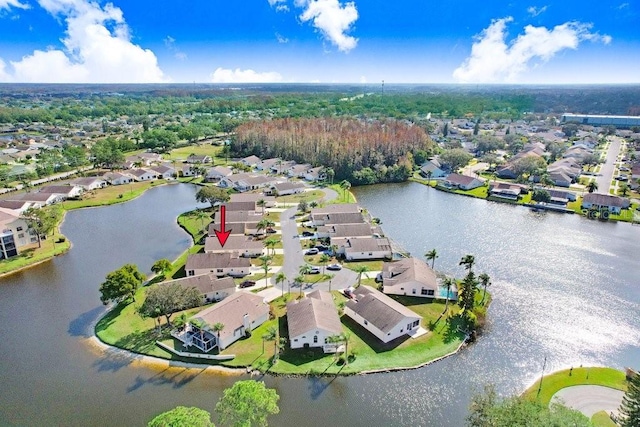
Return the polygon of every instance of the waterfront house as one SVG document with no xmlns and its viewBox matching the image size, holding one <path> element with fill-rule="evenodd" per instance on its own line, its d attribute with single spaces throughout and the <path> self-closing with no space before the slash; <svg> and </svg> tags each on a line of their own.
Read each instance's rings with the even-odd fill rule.
<svg viewBox="0 0 640 427">
<path fill-rule="evenodd" d="M 526 188 L 520 185 L 503 182 L 494 182 L 489 185 L 489 194 L 494 197 L 510 200 L 516 201 L 521 194 L 527 192 Z"/>
<path fill-rule="evenodd" d="M 230 168 L 222 166 L 214 166 L 216 167 L 209 168 L 206 173 L 205 177 L 205 181 L 209 182 L 218 181 L 233 174 L 233 172 Z"/>
<path fill-rule="evenodd" d="M 446 177 L 448 173 L 442 169 L 432 161 L 428 161 L 422 165 L 420 169 L 420 174 L 425 178 L 429 177 L 432 179 L 437 179 Z"/>
<path fill-rule="evenodd" d="M 349 237 L 353 238 L 362 237 L 372 237 L 373 233 L 371 225 L 367 223 L 357 223 L 355 224 L 334 224 L 317 227 L 316 234 L 318 238 L 345 238 Z"/>
<path fill-rule="evenodd" d="M 330 242 L 332 246 L 337 246 L 337 253 L 349 261 L 361 260 L 388 259 L 392 258 L 392 249 L 389 240 L 386 238 L 362 237 L 355 238 L 350 236 L 349 238 L 331 238 Z"/>
<path fill-rule="evenodd" d="M 20 201 L 30 203 L 34 207 L 41 207 L 53 204 L 62 201 L 63 197 L 58 194 L 35 192 L 37 193 L 31 192 L 32 193 L 27 193 L 10 197 L 8 200 L 16 201 Z"/>
<path fill-rule="evenodd" d="M 103 178 L 99 177 L 81 177 L 70 181 L 70 184 L 81 187 L 85 191 L 90 191 L 106 187 L 108 182 Z"/>
<path fill-rule="evenodd" d="M 481 178 L 477 178 L 470 176 L 453 173 L 447 176 L 444 180 L 443 185 L 448 188 L 455 188 L 463 190 L 471 190 L 482 186 L 485 184 L 485 180 Z"/>
<path fill-rule="evenodd" d="M 38 241 L 37 235 L 33 231 L 29 229 L 27 222 L 22 219 L 19 214 L 7 209 L 0 209 L 0 259 L 6 259 L 18 255 L 20 248 Z"/>
<path fill-rule="evenodd" d="M 202 329 L 190 321 L 182 332 L 173 335 L 183 342 L 187 348 L 192 345 L 207 353 L 216 347 L 223 350 L 252 331 L 268 320 L 270 309 L 264 298 L 251 293 L 237 292 L 218 303 L 201 311 L 192 318 L 203 323 Z M 224 326 L 222 330 L 218 331 L 213 330 L 216 324 L 220 324 Z"/>
<path fill-rule="evenodd" d="M 191 177 L 196 176 L 197 172 L 198 174 L 197 168 L 196 168 L 192 165 L 188 164 L 184 164 L 183 166 L 182 164 L 180 171 L 180 175 L 184 177 Z"/>
<path fill-rule="evenodd" d="M 222 300 L 232 294 L 236 292 L 236 286 L 233 278 L 229 277 L 219 278 L 213 273 L 191 276 L 174 280 L 159 283 L 155 286 L 169 286 L 173 284 L 177 284 L 184 288 L 196 288 L 202 297 L 202 305 Z"/>
<path fill-rule="evenodd" d="M 246 166 L 253 167 L 251 168 L 255 167 L 263 161 L 258 157 L 254 155 L 251 155 L 240 160 L 240 164 L 241 163 Z"/>
<path fill-rule="evenodd" d="M 225 223 L 237 223 L 254 222 L 258 222 L 262 219 L 262 215 L 256 212 L 252 211 L 230 211 L 226 213 Z M 214 215 L 213 223 L 220 223 L 221 215 L 219 210 Z"/>
<path fill-rule="evenodd" d="M 0 200 L 0 209 L 4 210 L 9 211 L 17 215 L 21 215 L 28 209 L 35 206 L 31 202 L 22 200 Z M 39 205 L 34 207 L 40 207 Z"/>
<path fill-rule="evenodd" d="M 347 301 L 344 309 L 344 313 L 371 333 L 382 342 L 387 343 L 395 339 L 412 333 L 420 328 L 420 316 L 406 307 L 379 291 L 367 286 L 360 286 L 352 292 L 354 298 Z"/>
<path fill-rule="evenodd" d="M 264 191 L 267 193 L 272 195 L 283 196 L 302 193 L 306 187 L 303 183 L 299 182 L 290 182 L 289 181 L 285 182 L 272 184 L 269 189 Z"/>
<path fill-rule="evenodd" d="M 222 205 L 226 207 L 226 212 L 241 211 L 245 211 L 251 214 L 256 213 L 256 209 L 257 209 L 255 201 L 237 201 L 233 202 L 226 202 Z"/>
<path fill-rule="evenodd" d="M 584 195 L 582 202 L 582 209 L 594 209 L 601 210 L 605 209 L 614 214 L 620 214 L 623 209 L 629 209 L 630 203 L 628 199 L 607 194 L 589 193 Z"/>
<path fill-rule="evenodd" d="M 103 179 L 111 185 L 121 185 L 128 184 L 134 181 L 134 177 L 128 173 L 112 172 L 108 172 L 103 175 Z"/>
<path fill-rule="evenodd" d="M 74 185 L 47 185 L 40 188 L 38 192 L 40 193 L 57 195 L 63 200 L 74 198 L 78 198 L 83 192 L 82 187 Z"/>
<path fill-rule="evenodd" d="M 205 253 L 222 253 L 226 252 L 236 254 L 237 256 L 254 258 L 263 255 L 264 251 L 264 246 L 262 241 L 253 240 L 245 236 L 237 235 L 230 235 L 225 243 L 224 248 L 220 243 L 218 238 L 209 236 L 205 238 Z"/>
<path fill-rule="evenodd" d="M 244 235 L 246 232 L 246 222 L 229 222 L 225 221 L 225 231 L 229 232 L 231 236 L 232 235 Z M 216 236 L 215 230 L 221 231 L 221 224 L 212 222 L 208 227 L 208 236 Z"/>
<path fill-rule="evenodd" d="M 154 166 L 150 168 L 150 170 L 156 173 L 158 178 L 166 179 L 170 179 L 176 176 L 176 171 L 173 167 L 166 165 L 157 165 L 159 166 Z"/>
<path fill-rule="evenodd" d="M 307 297 L 299 300 L 295 299 L 287 304 L 287 323 L 290 347 L 294 349 L 303 348 L 322 348 L 325 353 L 335 352 L 337 348 L 336 344 L 331 342 L 330 337 L 342 334 L 342 326 L 331 292 L 317 290 L 307 295 Z"/>
<path fill-rule="evenodd" d="M 324 168 L 323 166 L 319 166 L 317 167 L 308 169 L 307 171 L 303 173 L 302 177 L 307 181 L 313 182 L 316 181 L 321 181 L 326 179 L 326 175 L 324 172 Z"/>
<path fill-rule="evenodd" d="M 150 169 L 133 169 L 129 171 L 129 174 L 133 176 L 134 180 L 139 182 L 155 180 L 158 176 L 157 172 Z"/>
<path fill-rule="evenodd" d="M 342 213 L 314 214 L 312 210 L 311 216 L 310 214 L 311 222 L 314 227 L 336 224 L 352 224 L 363 223 L 365 222 L 364 218 L 360 212 L 346 213 Z"/>
<path fill-rule="evenodd" d="M 438 284 L 436 274 L 424 261 L 412 257 L 397 261 L 384 263 L 381 275 L 383 287 L 382 291 L 386 294 L 402 295 L 406 295 L 418 297 L 438 298 Z"/>
<path fill-rule="evenodd" d="M 197 253 L 188 255 L 185 267 L 186 276 L 195 276 L 212 273 L 219 277 L 229 276 L 234 277 L 243 277 L 250 274 L 251 263 L 249 258 L 239 257 L 230 253 Z"/>
</svg>

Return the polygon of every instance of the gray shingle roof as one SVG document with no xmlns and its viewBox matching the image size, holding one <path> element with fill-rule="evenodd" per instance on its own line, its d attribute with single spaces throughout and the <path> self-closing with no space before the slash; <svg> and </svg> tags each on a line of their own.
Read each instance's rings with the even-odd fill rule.
<svg viewBox="0 0 640 427">
<path fill-rule="evenodd" d="M 399 323 L 408 317 L 420 319 L 420 316 L 406 307 L 380 292 L 367 286 L 360 286 L 354 292 L 356 299 L 347 301 L 346 306 L 361 316 L 381 331 L 385 333 L 389 332 Z"/>
<path fill-rule="evenodd" d="M 290 337 L 294 337 L 320 329 L 336 334 L 342 333 L 342 326 L 335 306 L 333 301 L 329 302 L 318 298 L 303 298 L 305 299 L 291 301 L 287 305 L 287 322 Z"/>
</svg>

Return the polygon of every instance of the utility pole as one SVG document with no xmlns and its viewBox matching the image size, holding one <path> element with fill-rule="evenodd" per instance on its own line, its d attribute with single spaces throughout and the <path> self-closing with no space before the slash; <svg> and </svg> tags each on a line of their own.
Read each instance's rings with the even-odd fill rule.
<svg viewBox="0 0 640 427">
<path fill-rule="evenodd" d="M 538 398 L 541 391 L 542 383 L 547 359 L 545 355 L 543 365 L 541 378 L 540 381 L 539 388 L 537 394 L 537 396 Z"/>
</svg>

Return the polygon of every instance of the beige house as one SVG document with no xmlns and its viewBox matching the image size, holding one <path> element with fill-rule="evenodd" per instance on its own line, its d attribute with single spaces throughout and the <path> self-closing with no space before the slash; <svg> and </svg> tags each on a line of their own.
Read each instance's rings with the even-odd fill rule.
<svg viewBox="0 0 640 427">
<path fill-rule="evenodd" d="M 249 258 L 235 256 L 230 253 L 197 253 L 188 255 L 185 269 L 187 276 L 197 276 L 205 274 L 212 273 L 219 277 L 227 276 L 236 277 L 242 277 L 250 274 L 251 263 Z"/>
<path fill-rule="evenodd" d="M 332 295 L 325 291 L 317 290 L 300 300 L 293 300 L 287 304 L 287 322 L 290 347 L 294 349 L 310 347 L 315 348 L 322 348 L 325 353 L 336 351 L 337 347 L 335 343 L 330 342 L 329 337 L 342 334 L 342 326 Z"/>
<path fill-rule="evenodd" d="M 258 257 L 262 255 L 264 251 L 264 246 L 262 241 L 256 241 L 241 235 L 230 235 L 226 241 L 224 246 L 221 245 L 219 239 L 215 236 L 210 236 L 206 237 L 204 249 L 205 253 L 232 253 L 242 257 Z"/>
<path fill-rule="evenodd" d="M 182 341 L 187 348 L 193 345 L 206 353 L 217 347 L 223 350 L 239 339 L 244 337 L 253 330 L 268 320 L 270 309 L 264 298 L 251 293 L 237 292 L 222 301 L 200 312 L 193 317 L 205 325 L 201 328 L 195 325 L 193 321 L 188 323 L 184 330 L 173 334 L 173 336 Z M 223 325 L 222 330 L 216 331 L 214 326 L 218 324 Z"/>
<path fill-rule="evenodd" d="M 19 214 L 7 209 L 0 209 L 0 259 L 6 259 L 18 255 L 20 248 L 27 245 L 37 242 L 37 237 L 28 227 L 27 223 L 19 217 Z"/>
<path fill-rule="evenodd" d="M 366 329 L 383 342 L 387 343 L 395 339 L 412 333 L 420 328 L 420 316 L 406 307 L 379 291 L 367 286 L 360 286 L 353 292 L 354 298 L 347 301 L 344 309 L 344 313 Z"/>
<path fill-rule="evenodd" d="M 195 276 L 191 276 L 175 280 L 160 283 L 156 286 L 169 286 L 173 284 L 177 284 L 184 288 L 194 288 L 198 290 L 202 296 L 203 300 L 203 304 L 220 301 L 232 294 L 236 292 L 236 288 L 234 280 L 231 277 L 219 278 L 213 273 Z"/>
<path fill-rule="evenodd" d="M 417 296 L 416 297 L 438 298 L 438 284 L 436 274 L 426 263 L 416 258 L 412 257 L 393 262 L 384 262 L 382 273 L 383 292 L 387 294 Z"/>
</svg>

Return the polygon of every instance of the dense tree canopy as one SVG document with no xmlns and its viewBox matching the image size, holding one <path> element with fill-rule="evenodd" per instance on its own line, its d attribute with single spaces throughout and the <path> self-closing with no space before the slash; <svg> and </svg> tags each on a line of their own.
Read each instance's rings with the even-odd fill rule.
<svg viewBox="0 0 640 427">
<path fill-rule="evenodd" d="M 453 171 L 456 171 L 460 168 L 466 166 L 473 157 L 472 155 L 465 150 L 460 148 L 455 148 L 453 149 L 445 150 L 440 154 L 439 159 L 442 164 L 449 168 Z"/>
<path fill-rule="evenodd" d="M 630 380 L 628 385 L 628 389 L 623 398 L 623 401 L 619 411 L 620 415 L 618 423 L 622 427 L 635 427 L 640 426 L 640 374 L 634 374 Z"/>
<path fill-rule="evenodd" d="M 138 311 L 143 317 L 149 317 L 156 318 L 160 316 L 165 316 L 167 326 L 171 325 L 170 321 L 171 317 L 175 312 L 198 306 L 203 301 L 200 292 L 194 287 L 186 288 L 177 283 L 170 284 L 157 284 L 150 287 L 146 294 L 145 300 Z"/>
<path fill-rule="evenodd" d="M 339 179 L 351 179 L 355 182 L 372 180 L 361 175 L 356 178 L 356 172 L 368 169 L 364 174 L 376 175 L 376 181 L 405 180 L 406 170 L 389 172 L 389 169 L 399 166 L 411 170 L 413 165 L 411 153 L 420 150 L 431 150 L 432 143 L 425 131 L 420 127 L 396 120 L 359 120 L 344 118 L 319 118 L 317 119 L 282 119 L 248 122 L 238 127 L 232 147 L 234 154 L 242 156 L 252 154 L 265 158 L 274 157 L 294 160 L 300 163 L 309 163 L 315 166 L 320 165 L 332 168 Z"/>
<path fill-rule="evenodd" d="M 212 208 L 217 203 L 224 203 L 230 199 L 229 193 L 225 190 L 221 188 L 213 186 L 203 186 L 196 194 L 196 200 L 201 203 L 210 203 Z"/>
<path fill-rule="evenodd" d="M 120 302 L 130 298 L 135 300 L 135 293 L 138 288 L 145 280 L 145 275 L 141 273 L 135 265 L 131 264 L 126 264 L 119 269 L 107 274 L 106 279 L 100 286 L 99 290 L 101 294 L 100 298 L 103 304 L 110 302 Z"/>
<path fill-rule="evenodd" d="M 223 396 L 216 405 L 215 410 L 219 415 L 220 424 L 238 427 L 263 426 L 267 425 L 267 416 L 279 413 L 279 408 L 277 404 L 279 397 L 275 390 L 267 388 L 264 383 L 253 380 L 246 380 L 244 381 L 238 381 L 230 388 L 225 390 Z"/>
<path fill-rule="evenodd" d="M 158 415 L 148 423 L 148 427 L 214 427 L 214 425 L 211 421 L 211 414 L 205 410 L 195 407 L 189 407 L 179 406 L 171 410 Z"/>
</svg>

